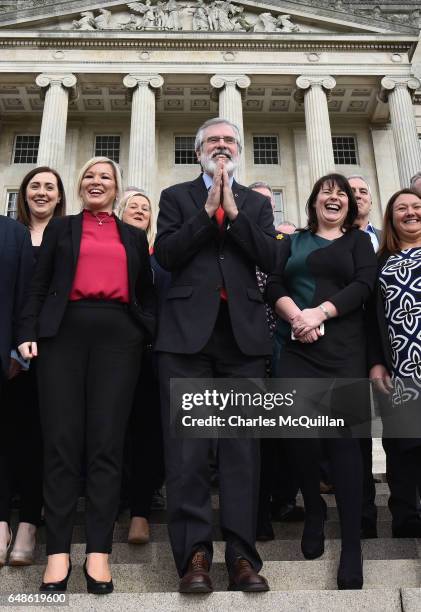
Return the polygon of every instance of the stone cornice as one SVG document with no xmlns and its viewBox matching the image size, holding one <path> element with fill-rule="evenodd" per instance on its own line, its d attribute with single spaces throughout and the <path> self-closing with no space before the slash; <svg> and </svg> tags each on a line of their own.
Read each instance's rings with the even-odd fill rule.
<svg viewBox="0 0 421 612">
<path fill-rule="evenodd" d="M 280 50 L 321 51 L 326 50 L 351 51 L 360 50 L 389 51 L 412 54 L 418 42 L 418 37 L 405 35 L 379 34 L 318 34 L 305 33 L 301 34 L 255 33 L 209 33 L 205 38 L 193 33 L 144 33 L 140 35 L 136 33 L 70 32 L 40 32 L 6 30 L 0 31 L 0 48 L 16 48 L 107 49 L 127 49 L 170 50 L 223 50 L 228 49 L 252 51 L 273 51 Z"/>
</svg>

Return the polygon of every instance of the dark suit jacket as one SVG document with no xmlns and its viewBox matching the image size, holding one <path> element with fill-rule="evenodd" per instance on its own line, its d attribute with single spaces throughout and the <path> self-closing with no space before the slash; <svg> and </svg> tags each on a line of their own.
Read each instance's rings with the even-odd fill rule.
<svg viewBox="0 0 421 612">
<path fill-rule="evenodd" d="M 19 313 L 25 301 L 31 277 L 34 262 L 29 232 L 25 226 L 5 216 L 0 216 L 0 369 L 6 374 L 8 369 L 11 349 L 17 347 L 16 334 L 16 325 Z"/>
<path fill-rule="evenodd" d="M 378 266 L 376 283 L 375 288 L 367 307 L 367 324 L 368 346 L 368 363 L 369 369 L 375 365 L 380 364 L 384 365 L 388 370 L 390 374 L 392 370 L 392 357 L 388 332 L 388 328 L 385 315 L 385 306 L 380 287 L 379 278 L 380 272 L 391 253 L 384 253 L 378 257 Z"/>
<path fill-rule="evenodd" d="M 18 334 L 19 342 L 32 341 L 46 337 L 54 337 L 57 333 L 67 305 L 73 282 L 79 253 L 82 229 L 82 213 L 72 216 L 52 218 L 45 230 L 38 261 L 31 286 L 29 298 L 20 321 Z M 129 311 L 151 336 L 155 329 L 155 295 L 153 287 L 148 246 L 145 232 L 124 223 L 116 218 L 117 225 L 127 256 L 130 300 Z"/>
<path fill-rule="evenodd" d="M 171 284 L 161 310 L 156 350 L 177 353 L 193 354 L 202 350 L 211 336 L 216 320 L 220 304 L 220 288 L 225 285 L 228 296 L 228 305 L 234 336 L 241 351 L 247 355 L 265 355 L 271 353 L 271 343 L 267 326 L 263 298 L 257 286 L 256 266 L 269 273 L 275 265 L 281 241 L 276 241 L 271 207 L 267 198 L 234 182 L 232 189 L 239 212 L 238 216 L 232 224 L 225 218 L 225 230 L 221 231 L 215 219 L 209 217 L 204 208 L 208 193 L 201 175 L 196 180 L 171 187 L 162 192 L 158 220 L 158 233 L 155 245 L 155 254 L 158 261 L 163 267 L 171 272 Z"/>
</svg>

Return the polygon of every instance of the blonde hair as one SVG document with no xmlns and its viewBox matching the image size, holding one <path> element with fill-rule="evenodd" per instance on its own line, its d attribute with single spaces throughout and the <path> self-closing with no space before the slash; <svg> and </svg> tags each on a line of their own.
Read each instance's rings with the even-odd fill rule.
<svg viewBox="0 0 421 612">
<path fill-rule="evenodd" d="M 148 242 L 150 249 L 153 245 L 155 240 L 156 234 L 156 218 L 151 201 L 149 197 L 142 189 L 134 188 L 128 188 L 124 193 L 121 199 L 118 204 L 117 208 L 116 213 L 119 219 L 123 220 L 123 216 L 131 200 L 136 196 L 142 196 L 148 201 L 150 209 L 150 218 L 148 226 L 146 230 L 145 229 Z"/>
<path fill-rule="evenodd" d="M 113 209 L 115 208 L 122 195 L 123 190 L 122 187 L 122 181 L 121 172 L 119 166 L 112 160 L 106 157 L 101 156 L 97 156 L 90 159 L 83 165 L 79 172 L 76 183 L 75 190 L 76 199 L 79 199 L 81 206 L 81 211 L 84 207 L 84 203 L 80 197 L 80 193 L 82 181 L 85 174 L 89 168 L 98 163 L 107 163 L 111 165 L 113 169 L 114 177 L 116 185 L 116 196 L 115 200 L 113 204 Z"/>
</svg>

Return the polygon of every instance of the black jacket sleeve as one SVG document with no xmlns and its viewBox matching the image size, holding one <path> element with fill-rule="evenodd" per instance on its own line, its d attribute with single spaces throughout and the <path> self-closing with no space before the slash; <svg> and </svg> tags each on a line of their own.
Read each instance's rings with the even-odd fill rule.
<svg viewBox="0 0 421 612">
<path fill-rule="evenodd" d="M 266 289 L 266 300 L 274 310 L 277 300 L 282 297 L 289 296 L 288 290 L 284 282 L 284 270 L 291 253 L 291 237 L 282 234 L 283 238 L 276 241 L 278 246 L 277 261 L 276 267 L 268 277 Z"/>
<path fill-rule="evenodd" d="M 28 299 L 29 290 L 34 264 L 34 260 L 29 232 L 25 228 L 25 232 L 21 232 L 21 241 L 19 247 L 19 262 L 18 266 L 14 297 L 14 303 L 12 327 L 12 347 L 17 349 L 18 343 L 18 327 L 19 317 Z"/>
<path fill-rule="evenodd" d="M 354 230 L 355 240 L 353 250 L 353 255 L 355 271 L 352 282 L 336 293 L 328 298 L 335 306 L 338 312 L 338 316 L 347 314 L 362 306 L 369 298 L 372 293 L 375 283 L 377 267 L 377 260 L 369 236 L 364 232 L 360 230 Z"/>
<path fill-rule="evenodd" d="M 264 272 L 269 273 L 274 269 L 277 264 L 278 248 L 275 238 L 276 233 L 273 226 L 273 214 L 270 203 L 266 197 L 260 207 L 260 212 L 257 223 L 253 222 L 248 218 L 247 214 L 240 210 L 236 219 L 228 226 L 227 233 L 232 240 L 243 250 L 244 254 L 248 257 Z"/>
</svg>

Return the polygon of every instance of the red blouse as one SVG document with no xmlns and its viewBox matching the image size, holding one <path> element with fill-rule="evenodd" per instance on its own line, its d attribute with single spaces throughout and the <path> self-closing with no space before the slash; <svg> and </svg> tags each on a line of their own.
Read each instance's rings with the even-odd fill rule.
<svg viewBox="0 0 421 612">
<path fill-rule="evenodd" d="M 122 243 L 114 216 L 102 211 L 95 214 L 84 209 L 83 214 L 80 250 L 73 284 L 69 299 L 73 301 L 84 299 L 117 300 L 125 303 L 129 303 L 129 289 L 126 251 Z"/>
</svg>

